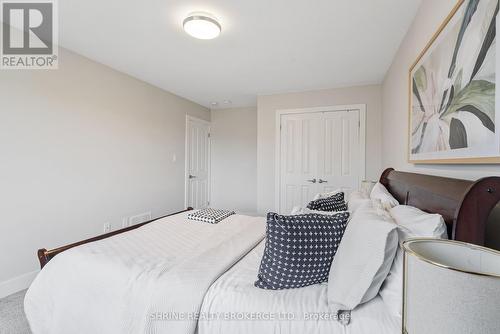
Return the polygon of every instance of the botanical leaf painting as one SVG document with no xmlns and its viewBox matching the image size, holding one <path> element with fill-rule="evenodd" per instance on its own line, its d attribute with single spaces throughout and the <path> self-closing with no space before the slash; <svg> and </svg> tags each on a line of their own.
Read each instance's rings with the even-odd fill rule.
<svg viewBox="0 0 500 334">
<path fill-rule="evenodd" d="M 470 0 L 464 2 L 412 69 L 410 73 L 411 87 L 410 158 L 416 162 L 420 159 L 435 160 L 443 159 L 500 156 L 500 146 L 497 126 L 496 89 L 496 21 L 499 8 L 499 0 Z"/>
</svg>

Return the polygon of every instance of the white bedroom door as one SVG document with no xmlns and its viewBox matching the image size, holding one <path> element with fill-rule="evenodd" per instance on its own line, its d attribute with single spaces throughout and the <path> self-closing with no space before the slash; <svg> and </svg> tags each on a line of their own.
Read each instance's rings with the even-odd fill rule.
<svg viewBox="0 0 500 334">
<path fill-rule="evenodd" d="M 209 206 L 210 202 L 209 196 L 210 192 L 209 179 L 210 181 L 210 123 L 193 117 L 187 116 L 186 123 L 186 194 L 185 203 L 187 207 L 200 208 L 205 208 Z"/>
<path fill-rule="evenodd" d="M 279 213 L 290 213 L 294 206 L 304 206 L 318 193 L 327 192 L 342 188 L 354 189 L 358 188 L 360 181 L 360 161 L 362 153 L 360 149 L 360 110 L 344 110 L 340 111 L 294 113 L 280 115 L 280 169 Z"/>
</svg>

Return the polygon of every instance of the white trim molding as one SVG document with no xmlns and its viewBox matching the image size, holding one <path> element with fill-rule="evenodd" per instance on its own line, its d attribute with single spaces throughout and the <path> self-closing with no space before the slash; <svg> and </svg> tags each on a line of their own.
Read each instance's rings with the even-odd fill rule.
<svg viewBox="0 0 500 334">
<path fill-rule="evenodd" d="M 28 288 L 39 272 L 39 269 L 13 278 L 6 281 L 0 282 L 0 298 L 2 298 Z"/>
<path fill-rule="evenodd" d="M 280 175 L 281 171 L 281 158 L 280 160 L 281 152 L 281 119 L 282 115 L 290 114 L 319 113 L 341 111 L 359 111 L 359 119 L 360 123 L 359 140 L 360 157 L 359 166 L 359 183 L 366 178 L 366 104 L 351 104 L 349 105 L 341 105 L 320 107 L 289 109 L 282 109 L 276 110 L 275 131 L 275 208 L 276 212 L 280 212 L 280 183 L 281 179 Z"/>
</svg>

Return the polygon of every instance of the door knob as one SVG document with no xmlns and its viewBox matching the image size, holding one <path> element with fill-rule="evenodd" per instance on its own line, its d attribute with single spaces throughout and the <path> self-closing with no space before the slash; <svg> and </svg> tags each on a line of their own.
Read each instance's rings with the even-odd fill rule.
<svg viewBox="0 0 500 334">
<path fill-rule="evenodd" d="M 189 179 L 193 179 L 197 177 L 196 176 L 189 174 Z"/>
<path fill-rule="evenodd" d="M 316 179 L 315 178 L 311 180 L 307 180 L 307 182 L 316 183 Z"/>
<path fill-rule="evenodd" d="M 326 183 L 329 181 L 320 179 L 319 180 L 318 182 L 321 184 L 322 183 Z"/>
</svg>

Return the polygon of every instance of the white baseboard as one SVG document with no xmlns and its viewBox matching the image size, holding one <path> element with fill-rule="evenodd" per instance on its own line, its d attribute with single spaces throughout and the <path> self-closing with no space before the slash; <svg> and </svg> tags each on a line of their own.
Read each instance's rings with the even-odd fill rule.
<svg viewBox="0 0 500 334">
<path fill-rule="evenodd" d="M 18 276 L 6 281 L 0 282 L 0 298 L 2 298 L 22 290 L 28 288 L 31 283 L 39 272 L 39 270 L 31 272 Z"/>
</svg>

